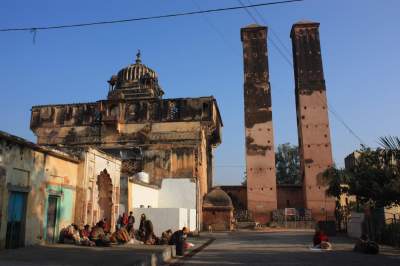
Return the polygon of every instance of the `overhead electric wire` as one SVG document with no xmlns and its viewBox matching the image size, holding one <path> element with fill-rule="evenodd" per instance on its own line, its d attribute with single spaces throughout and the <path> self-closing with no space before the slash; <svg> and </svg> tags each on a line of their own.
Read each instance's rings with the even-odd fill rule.
<svg viewBox="0 0 400 266">
<path fill-rule="evenodd" d="M 246 166 L 244 165 L 237 165 L 231 164 L 233 165 L 217 165 L 219 164 L 215 165 L 215 167 L 219 167 L 223 168 L 226 167 L 230 168 L 228 167 L 233 168 L 243 168 Z"/>
<path fill-rule="evenodd" d="M 205 22 L 213 29 L 222 40 L 225 44 L 227 46 L 231 49 L 234 50 L 233 46 L 231 45 L 225 37 L 221 30 L 219 30 L 217 26 L 209 19 L 206 16 L 206 14 L 201 14 L 203 15 L 202 17 Z M 203 11 L 201 7 L 197 2 L 196 0 L 192 0 L 192 2 L 196 8 L 200 11 Z"/>
<path fill-rule="evenodd" d="M 366 144 L 360 136 L 354 132 L 354 131 L 334 109 L 332 105 L 329 105 L 326 101 L 327 109 L 328 111 L 335 116 L 335 117 L 349 132 L 354 137 L 359 141 L 362 146 L 366 146 Z M 320 94 L 316 94 L 320 97 L 322 103 L 324 100 Z"/>
<path fill-rule="evenodd" d="M 0 29 L 0 32 L 21 31 L 30 31 L 59 29 L 72 28 L 94 26 L 99 25 L 120 23 L 124 23 L 138 21 L 149 20 L 153 20 L 167 18 L 193 15 L 197 14 L 212 13 L 242 9 L 245 8 L 242 6 L 233 6 L 235 7 L 218 8 L 199 11 L 194 11 L 177 13 L 161 15 L 145 17 L 141 17 L 125 19 L 115 20 L 102 21 L 82 23 L 73 24 L 69 24 L 50 26 L 36 26 L 17 28 L 6 28 Z M 252 7 L 258 7 L 274 5 L 294 3 L 295 2 L 301 2 L 304 0 L 288 0 L 284 1 L 277 1 L 244 6 L 247 8 Z"/>
<path fill-rule="evenodd" d="M 278 34 L 272 29 L 274 28 L 269 27 L 269 29 L 274 36 L 278 41 L 280 44 L 289 55 L 291 55 L 291 51 L 284 43 L 280 38 Z M 261 14 L 257 8 L 258 7 L 252 7 L 252 8 L 255 12 L 257 15 L 265 25 L 267 25 L 269 24 L 265 19 L 263 15 Z M 250 1 L 252 0 L 247 0 L 247 1 L 250 5 L 254 4 Z"/>
<path fill-rule="evenodd" d="M 326 107 L 328 111 L 329 112 L 348 130 L 350 134 L 358 140 L 362 146 L 365 146 L 365 143 L 361 137 L 357 134 L 355 132 L 334 109 L 333 107 L 326 102 Z M 247 1 L 251 4 L 249 5 L 245 6 L 241 0 L 238 0 L 238 1 L 255 23 L 260 24 L 258 21 L 252 14 L 248 9 L 250 6 L 255 8 L 254 9 L 258 12 L 260 19 L 263 20 L 263 18 L 254 5 L 253 4 L 252 6 L 250 0 Z M 291 60 L 285 55 L 274 41 L 273 39 L 268 36 L 268 40 L 270 40 L 273 46 L 276 48 L 279 53 L 289 65 L 289 66 L 293 67 L 293 64 Z M 290 56 L 292 56 L 286 47 L 286 53 Z M 324 105 L 325 103 L 323 100 L 322 96 L 320 96 L 321 101 Z M 281 46 L 285 48 L 284 44 L 280 40 Z M 279 40 L 278 36 L 275 37 Z M 267 24 L 264 20 L 264 24 Z"/>
<path fill-rule="evenodd" d="M 291 61 L 290 60 L 278 46 L 272 38 L 271 39 L 269 35 L 267 37 L 269 41 L 270 41 L 273 46 L 287 63 L 290 65 L 292 65 Z M 244 5 L 244 4 L 241 0 L 237 0 L 244 9 L 249 16 L 253 19 L 256 24 L 260 24 L 258 21 L 252 14 L 248 9 L 248 7 L 251 7 L 255 5 Z"/>
<path fill-rule="evenodd" d="M 238 0 L 241 5 L 239 6 L 202 10 L 194 11 L 177 13 L 162 15 L 124 19 L 92 22 L 85 23 L 69 24 L 50 26 L 36 26 L 17 28 L 4 28 L 0 29 L 0 32 L 28 31 L 34 34 L 34 38 L 35 40 L 35 35 L 38 30 L 47 30 L 60 29 L 84 27 L 95 26 L 109 24 L 123 23 L 139 21 L 160 19 L 192 15 L 209 13 L 213 13 L 243 9 L 247 12 L 250 17 L 258 24 L 260 24 L 247 8 L 254 8 L 256 12 L 261 19 L 266 24 L 263 18 L 256 8 L 260 7 L 273 5 L 286 4 L 305 1 L 303 0 L 293 0 L 279 1 L 255 4 L 244 5 L 241 0 Z M 327 104 L 327 108 L 343 125 L 351 134 L 359 140 L 362 145 L 364 145 L 363 141 L 339 115 Z M 282 51 L 275 42 L 275 41 L 268 36 L 269 39 L 278 52 L 290 66 L 293 66 L 292 62 L 288 58 Z M 291 54 L 286 47 L 275 33 L 271 30 L 287 53 Z M 210 22 L 210 24 L 222 38 L 224 38 L 221 32 L 214 26 Z"/>
</svg>

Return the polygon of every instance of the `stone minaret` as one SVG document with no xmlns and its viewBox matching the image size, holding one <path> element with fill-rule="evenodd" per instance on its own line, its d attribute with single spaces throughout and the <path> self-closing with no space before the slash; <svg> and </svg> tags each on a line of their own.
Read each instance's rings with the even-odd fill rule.
<svg viewBox="0 0 400 266">
<path fill-rule="evenodd" d="M 326 188 L 321 181 L 321 176 L 323 172 L 333 164 L 328 115 L 327 108 L 326 90 L 322 64 L 319 34 L 319 23 L 305 21 L 297 23 L 292 26 L 291 35 L 293 51 L 294 65 L 295 88 L 297 119 L 301 167 L 301 172 L 303 176 L 303 189 L 306 208 L 311 209 L 313 217 L 317 220 L 331 219 L 334 213 L 335 205 L 334 198 L 326 197 L 325 192 Z"/>
<path fill-rule="evenodd" d="M 271 217 L 271 211 L 277 208 L 277 200 L 274 145 L 273 134 L 271 98 L 271 90 L 269 82 L 269 73 L 267 53 L 267 28 L 259 25 L 251 25 L 241 29 L 241 38 L 243 45 L 244 75 L 244 103 L 245 119 L 246 153 L 247 187 L 248 201 L 248 209 L 256 222 L 265 223 L 269 221 Z"/>
</svg>

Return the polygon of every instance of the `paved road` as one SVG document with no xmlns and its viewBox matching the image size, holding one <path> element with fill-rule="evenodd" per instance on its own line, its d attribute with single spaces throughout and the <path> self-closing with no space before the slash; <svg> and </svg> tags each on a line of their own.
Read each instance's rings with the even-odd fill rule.
<svg viewBox="0 0 400 266">
<path fill-rule="evenodd" d="M 359 265 L 366 266 L 370 265 L 379 266 L 383 266 L 400 265 L 400 251 L 389 248 L 382 248 L 382 254 L 378 255 L 369 255 L 352 252 L 353 242 L 347 238 L 343 237 L 334 237 L 330 239 L 333 245 L 333 250 L 324 252 L 312 251 L 308 248 L 311 244 L 312 232 L 249 232 L 217 233 L 211 235 L 217 239 L 213 243 L 192 257 L 184 261 L 184 265 L 312 265 L 331 266 Z"/>
</svg>

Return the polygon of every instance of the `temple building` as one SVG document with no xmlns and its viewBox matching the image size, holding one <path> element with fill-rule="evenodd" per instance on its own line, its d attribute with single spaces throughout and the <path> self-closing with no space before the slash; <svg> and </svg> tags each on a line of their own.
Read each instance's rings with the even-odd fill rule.
<svg viewBox="0 0 400 266">
<path fill-rule="evenodd" d="M 234 207 L 231 199 L 229 195 L 223 190 L 219 187 L 214 187 L 205 197 L 203 207 L 203 230 L 214 231 L 230 231 L 234 229 L 232 221 L 233 219 L 233 211 Z"/>
<path fill-rule="evenodd" d="M 195 183 L 197 191 L 196 195 L 197 224 L 201 225 L 202 200 L 212 186 L 213 164 L 213 151 L 221 142 L 221 129 L 223 125 L 216 100 L 212 97 L 163 99 L 163 91 L 158 81 L 158 77 L 156 72 L 142 63 L 139 50 L 135 63 L 120 70 L 117 75 L 113 75 L 109 81 L 109 91 L 107 99 L 89 103 L 60 104 L 36 106 L 32 106 L 30 127 L 37 137 L 37 144 L 49 147 L 55 147 L 70 150 L 86 147 L 92 147 L 122 159 L 120 189 L 120 212 L 129 211 L 130 206 L 128 189 L 131 177 L 140 172 L 146 172 L 149 176 L 149 184 L 160 186 L 164 178 L 186 178 Z"/>
</svg>

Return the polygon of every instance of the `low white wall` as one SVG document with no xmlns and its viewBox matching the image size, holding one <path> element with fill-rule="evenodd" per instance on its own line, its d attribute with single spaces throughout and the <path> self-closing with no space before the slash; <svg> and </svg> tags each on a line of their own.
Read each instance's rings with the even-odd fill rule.
<svg viewBox="0 0 400 266">
<path fill-rule="evenodd" d="M 156 208 L 160 206 L 158 206 L 159 198 L 159 190 L 157 189 L 141 185 L 140 184 L 130 183 L 130 185 L 132 189 L 132 200 L 131 205 L 134 209 L 139 208 L 140 208 L 142 204 L 146 209 L 149 205 L 152 208 Z"/>
<path fill-rule="evenodd" d="M 136 219 L 135 228 L 138 229 L 140 221 L 140 216 L 142 213 L 146 214 L 146 217 L 152 221 L 154 226 L 155 234 L 160 237 L 163 231 L 170 229 L 174 231 L 180 229 L 185 226 L 194 231 L 197 229 L 196 224 L 197 217 L 196 206 L 196 183 L 192 182 L 191 179 L 175 178 L 166 178 L 162 180 L 161 188 L 159 189 L 131 182 L 127 185 L 131 186 L 131 204 Z M 145 208 L 140 208 L 142 204 Z M 150 204 L 151 208 L 147 208 Z"/>
<path fill-rule="evenodd" d="M 188 218 L 189 216 L 188 224 L 190 231 L 194 231 L 198 228 L 196 228 L 196 224 L 197 214 L 196 209 L 189 209 L 188 212 Z"/>
<path fill-rule="evenodd" d="M 185 226 L 188 226 L 187 220 L 188 214 L 188 210 L 183 208 L 135 208 L 133 211 L 136 221 L 134 227 L 136 229 L 138 229 L 140 224 L 140 218 L 141 214 L 145 214 L 147 219 L 151 220 L 153 224 L 154 228 L 154 232 L 159 238 L 163 232 L 169 229 L 171 229 L 173 232 L 180 229 Z"/>
<path fill-rule="evenodd" d="M 163 208 L 179 208 L 196 209 L 196 183 L 190 179 L 186 178 L 164 178 L 159 192 L 159 196 L 158 207 Z"/>
</svg>

